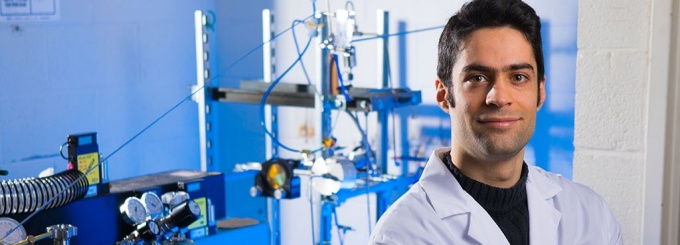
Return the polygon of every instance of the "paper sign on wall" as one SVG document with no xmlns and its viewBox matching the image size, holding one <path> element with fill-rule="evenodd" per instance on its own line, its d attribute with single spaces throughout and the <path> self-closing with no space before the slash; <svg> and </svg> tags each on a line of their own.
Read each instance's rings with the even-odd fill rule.
<svg viewBox="0 0 680 245">
<path fill-rule="evenodd" d="M 59 0 L 0 0 L 0 21 L 7 22 L 38 21 L 53 21 L 59 19 Z"/>
</svg>

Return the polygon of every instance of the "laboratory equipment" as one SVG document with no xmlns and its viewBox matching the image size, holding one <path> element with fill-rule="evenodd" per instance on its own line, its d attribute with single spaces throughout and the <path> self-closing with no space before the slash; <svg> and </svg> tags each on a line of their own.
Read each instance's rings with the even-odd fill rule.
<svg viewBox="0 0 680 245">
<path fill-rule="evenodd" d="M 89 185 L 88 191 L 86 196 L 89 197 L 107 193 L 109 187 L 106 183 L 107 179 L 106 168 L 106 164 L 100 164 L 100 156 L 96 133 L 92 132 L 87 133 L 68 135 L 66 144 L 68 151 L 68 157 L 66 158 L 68 161 L 68 169 L 76 169 L 85 174 Z"/>
</svg>

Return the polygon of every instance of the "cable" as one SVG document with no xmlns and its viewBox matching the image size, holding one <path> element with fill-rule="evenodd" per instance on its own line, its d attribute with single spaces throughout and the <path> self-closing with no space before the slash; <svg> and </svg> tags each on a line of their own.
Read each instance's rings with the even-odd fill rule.
<svg viewBox="0 0 680 245">
<path fill-rule="evenodd" d="M 345 98 L 347 102 L 351 101 L 351 97 L 347 94 L 346 86 L 345 88 L 344 82 L 340 68 L 337 54 L 333 54 L 333 58 L 336 68 L 338 76 L 339 82 L 340 80 L 341 91 Z"/>
<path fill-rule="evenodd" d="M 394 109 L 393 107 L 390 111 L 392 124 L 392 133 L 393 155 L 396 167 L 397 165 L 398 167 L 400 163 L 398 162 L 397 154 L 396 133 L 396 126 Z M 388 48 L 385 53 L 387 57 L 387 69 L 389 86 L 392 90 L 394 87 L 392 76 L 391 61 Z M 404 163 L 402 162 L 401 162 L 402 165 Z M 402 141 L 405 139 L 401 139 Z M 403 149 L 401 149 L 402 151 L 403 153 Z M 405 174 L 407 173 L 403 173 L 401 174 Z"/>
<path fill-rule="evenodd" d="M 307 84 L 311 86 L 312 84 L 311 80 L 309 76 L 305 64 L 304 66 L 304 62 L 301 58 L 300 63 L 300 64 L 304 74 L 307 81 Z M 296 29 L 292 28 L 292 34 L 294 41 L 294 42 L 298 56 L 302 55 L 301 51 L 300 50 L 296 35 L 295 30 Z M 292 25 L 296 25 L 296 23 L 302 23 L 302 21 L 298 20 L 294 20 Z M 320 94 L 320 92 L 315 88 L 317 94 Z"/>
<path fill-rule="evenodd" d="M 355 11 L 355 9 L 354 5 L 352 1 L 346 1 L 345 6 L 345 10 L 348 10 L 349 12 L 349 6 L 351 6 L 352 7 L 351 11 Z"/>
<path fill-rule="evenodd" d="M 344 228 L 341 228 L 340 224 L 339 226 L 338 218 L 335 205 L 333 205 L 333 214 L 335 222 L 337 229 L 336 229 L 340 243 L 342 245 L 344 244 L 344 238 L 345 232 Z M 342 235 L 341 234 L 341 229 L 343 230 Z"/>
<path fill-rule="evenodd" d="M 372 150 L 368 142 L 367 138 L 367 134 L 361 126 L 357 116 L 346 110 L 345 111 L 353 120 L 355 124 L 360 132 L 362 136 L 362 141 L 365 149 L 367 161 L 368 161 L 367 166 L 367 170 L 365 182 L 366 194 L 366 199 L 368 219 L 368 223 L 369 237 L 372 232 L 371 223 L 372 225 L 371 218 L 370 203 L 369 186 L 370 180 L 369 178 L 373 171 L 372 165 L 373 165 L 371 160 Z M 368 116 L 366 113 L 366 119 Z"/>
<path fill-rule="evenodd" d="M 265 132 L 272 140 L 276 145 L 280 146 L 284 149 L 293 152 L 300 152 L 300 151 L 287 146 L 281 143 L 267 128 L 266 124 L 264 120 L 264 110 L 267 98 L 274 88 L 281 80 L 302 58 L 308 49 L 312 41 L 312 37 L 310 37 L 302 52 L 292 64 L 274 81 L 271 84 L 265 92 L 262 97 L 259 108 L 260 116 L 260 123 L 262 127 Z M 321 147 L 311 152 L 316 152 L 320 151 L 324 148 Z"/>
<path fill-rule="evenodd" d="M 357 128 L 362 136 L 362 145 L 364 146 L 365 150 L 366 158 L 368 162 L 367 165 L 367 175 L 369 171 L 373 171 L 371 157 L 373 155 L 373 151 L 371 148 L 370 144 L 368 143 L 367 134 L 361 126 L 357 116 L 353 114 L 349 111 L 348 110 L 344 110 L 353 120 L 353 121 L 357 127 Z"/>
<path fill-rule="evenodd" d="M 421 29 L 396 33 L 381 35 L 379 35 L 371 37 L 352 40 L 351 43 L 353 43 L 371 40 L 375 39 L 379 39 L 394 36 L 404 36 L 413 33 L 435 30 L 443 28 L 445 26 L 434 26 L 436 27 L 432 27 Z"/>
</svg>

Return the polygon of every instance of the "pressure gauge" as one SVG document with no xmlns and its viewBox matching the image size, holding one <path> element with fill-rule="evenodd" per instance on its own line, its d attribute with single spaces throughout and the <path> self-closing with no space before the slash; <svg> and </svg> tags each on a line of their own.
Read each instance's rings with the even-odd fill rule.
<svg viewBox="0 0 680 245">
<path fill-rule="evenodd" d="M 190 198 L 189 194 L 183 191 L 179 191 L 175 192 L 169 192 L 162 195 L 161 198 L 163 203 L 168 206 L 169 209 L 173 209 L 180 204 L 185 201 L 190 199 Z"/>
<path fill-rule="evenodd" d="M 128 197 L 120 208 L 121 215 L 123 215 L 124 221 L 131 225 L 134 225 L 142 223 L 146 220 L 147 214 L 146 210 L 142 202 L 139 198 L 135 197 Z"/>
<path fill-rule="evenodd" d="M 137 235 L 145 241 L 149 241 L 156 240 L 157 236 L 161 234 L 161 231 L 157 221 L 153 220 L 149 220 L 137 227 L 137 232 L 136 230 Z"/>
<path fill-rule="evenodd" d="M 141 200 L 151 218 L 155 218 L 163 214 L 163 204 L 160 198 L 155 193 L 151 192 L 146 192 L 141 196 Z"/>
<path fill-rule="evenodd" d="M 199 206 L 195 201 L 189 200 L 187 203 L 190 210 L 192 214 L 196 216 L 200 216 L 201 215 L 201 211 Z"/>
<path fill-rule="evenodd" d="M 4 236 L 13 229 L 18 226 L 18 228 L 8 236 L 3 239 L 0 243 L 1 245 L 10 244 L 14 244 L 19 242 L 25 239 L 27 235 L 25 230 L 23 226 L 21 226 L 19 222 L 11 218 L 5 217 L 0 217 L 0 237 Z"/>
</svg>

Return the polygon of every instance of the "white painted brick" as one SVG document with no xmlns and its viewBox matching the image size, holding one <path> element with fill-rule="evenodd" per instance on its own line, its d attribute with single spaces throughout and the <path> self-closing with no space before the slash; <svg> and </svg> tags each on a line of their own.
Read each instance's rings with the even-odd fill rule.
<svg viewBox="0 0 680 245">
<path fill-rule="evenodd" d="M 590 187 L 605 198 L 608 203 L 610 208 L 619 222 L 622 226 L 622 232 L 624 240 L 624 244 L 640 244 L 642 238 L 641 237 L 644 194 L 644 185 L 639 184 L 644 182 L 644 166 L 643 153 L 631 153 L 625 154 L 596 151 L 586 151 L 577 149 L 574 155 L 574 180 Z"/>
<path fill-rule="evenodd" d="M 575 147 L 594 149 L 626 151 L 642 151 L 644 140 L 644 121 L 647 92 L 647 52 L 629 51 L 580 51 L 577 60 L 576 104 L 575 113 Z"/>
<path fill-rule="evenodd" d="M 604 1 L 596 0 L 587 0 L 585 1 L 579 1 L 578 44 L 579 50 L 604 49 L 647 49 L 648 41 L 649 28 L 651 20 L 651 5 L 650 1 L 619 0 L 608 0 Z"/>
</svg>

